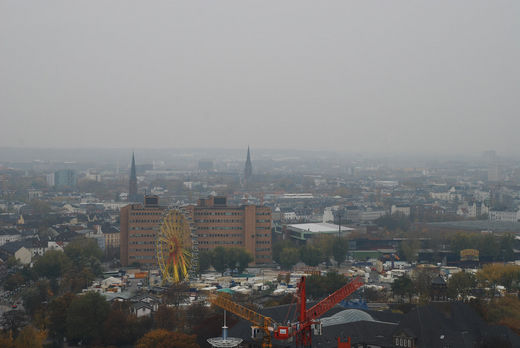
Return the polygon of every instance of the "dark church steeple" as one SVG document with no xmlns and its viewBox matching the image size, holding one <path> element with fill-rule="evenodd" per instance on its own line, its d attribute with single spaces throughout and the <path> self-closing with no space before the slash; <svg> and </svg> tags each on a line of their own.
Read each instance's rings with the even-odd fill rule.
<svg viewBox="0 0 520 348">
<path fill-rule="evenodd" d="M 252 175 L 252 167 L 250 153 L 250 149 L 248 145 L 246 164 L 245 162 L 244 176 L 244 180 L 246 184 L 250 179 Z"/>
<path fill-rule="evenodd" d="M 131 168 L 129 182 L 129 188 L 128 201 L 132 202 L 136 202 L 138 201 L 137 192 L 137 179 L 136 174 L 135 159 L 134 154 L 133 152 L 132 157 Z"/>
</svg>

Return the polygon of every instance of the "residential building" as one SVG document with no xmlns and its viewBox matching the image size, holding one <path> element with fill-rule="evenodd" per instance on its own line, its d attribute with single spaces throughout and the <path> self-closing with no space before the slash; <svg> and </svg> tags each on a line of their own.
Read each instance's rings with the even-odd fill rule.
<svg viewBox="0 0 520 348">
<path fill-rule="evenodd" d="M 392 205 L 391 208 L 391 214 L 400 213 L 405 215 L 406 216 L 410 216 L 411 211 L 411 207 L 408 205 Z"/>
<path fill-rule="evenodd" d="M 271 208 L 264 206 L 253 205 L 227 206 L 227 198 L 222 196 L 211 196 L 205 199 L 199 199 L 197 205 L 186 206 L 186 210 L 191 216 L 193 222 L 194 232 L 197 235 L 198 247 L 200 251 L 207 251 L 219 246 L 226 247 L 236 247 L 245 248 L 253 257 L 255 264 L 262 264 L 271 263 L 272 259 Z"/>
<path fill-rule="evenodd" d="M 490 210 L 489 213 L 489 220 L 494 221 L 498 221 L 517 222 L 519 219 L 519 212 L 517 211 L 512 210 L 500 211 Z"/>
<path fill-rule="evenodd" d="M 26 244 L 22 241 L 17 241 L 8 243 L 4 245 L 0 246 L 0 258 L 5 262 L 10 258 L 8 257 L 13 257 L 21 263 L 21 264 L 26 265 L 30 264 L 33 256 L 31 250 L 24 245 Z"/>
<path fill-rule="evenodd" d="M 17 230 L 13 228 L 6 228 L 8 229 L 4 229 L 0 230 L 0 246 L 10 242 L 17 241 L 21 240 L 21 233 Z"/>
<path fill-rule="evenodd" d="M 63 169 L 65 170 L 60 170 L 55 172 L 54 175 L 54 185 L 58 188 L 73 188 L 76 186 L 77 182 L 76 172 L 73 170 L 67 169 Z"/>
</svg>

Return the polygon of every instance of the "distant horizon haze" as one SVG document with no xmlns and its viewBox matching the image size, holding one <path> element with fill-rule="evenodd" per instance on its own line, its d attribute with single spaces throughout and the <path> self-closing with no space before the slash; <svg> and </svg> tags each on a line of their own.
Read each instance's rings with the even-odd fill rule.
<svg viewBox="0 0 520 348">
<path fill-rule="evenodd" d="M 67 2 L 51 1 L 2 1 L 0 5 L 0 148 L 97 149 L 246 149 L 249 144 L 254 149 L 278 149 L 391 155 L 474 156 L 492 148 L 504 156 L 520 157 L 520 35 L 520 1 L 490 0 L 388 2 L 316 1 L 301 0 L 249 2 L 234 0 L 220 2 L 194 1 L 164 1 L 144 2 L 133 0 Z"/>
</svg>

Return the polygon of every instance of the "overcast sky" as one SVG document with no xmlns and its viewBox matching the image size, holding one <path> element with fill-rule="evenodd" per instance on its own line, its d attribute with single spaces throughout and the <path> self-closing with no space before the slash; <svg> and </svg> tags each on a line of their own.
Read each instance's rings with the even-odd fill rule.
<svg viewBox="0 0 520 348">
<path fill-rule="evenodd" d="M 520 1 L 416 1 L 170 1 L 36 1 L 0 0 L 0 146 L 51 147 L 245 148 L 248 144 L 255 148 L 289 148 L 368 152 L 476 153 L 488 149 L 515 155 L 520 153 Z"/>
</svg>

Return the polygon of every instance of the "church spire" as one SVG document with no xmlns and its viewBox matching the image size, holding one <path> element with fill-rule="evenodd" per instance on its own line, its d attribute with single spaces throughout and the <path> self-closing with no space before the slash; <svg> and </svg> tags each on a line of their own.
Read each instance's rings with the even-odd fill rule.
<svg viewBox="0 0 520 348">
<path fill-rule="evenodd" d="M 132 153 L 132 158 L 130 174 L 129 183 L 129 188 L 128 201 L 132 202 L 136 202 L 138 197 L 137 196 L 137 180 L 136 173 L 135 160 L 134 153 Z"/>
<path fill-rule="evenodd" d="M 250 149 L 248 145 L 246 164 L 245 162 L 244 176 L 244 180 L 246 184 L 252 176 L 252 167 L 250 153 Z"/>
</svg>

